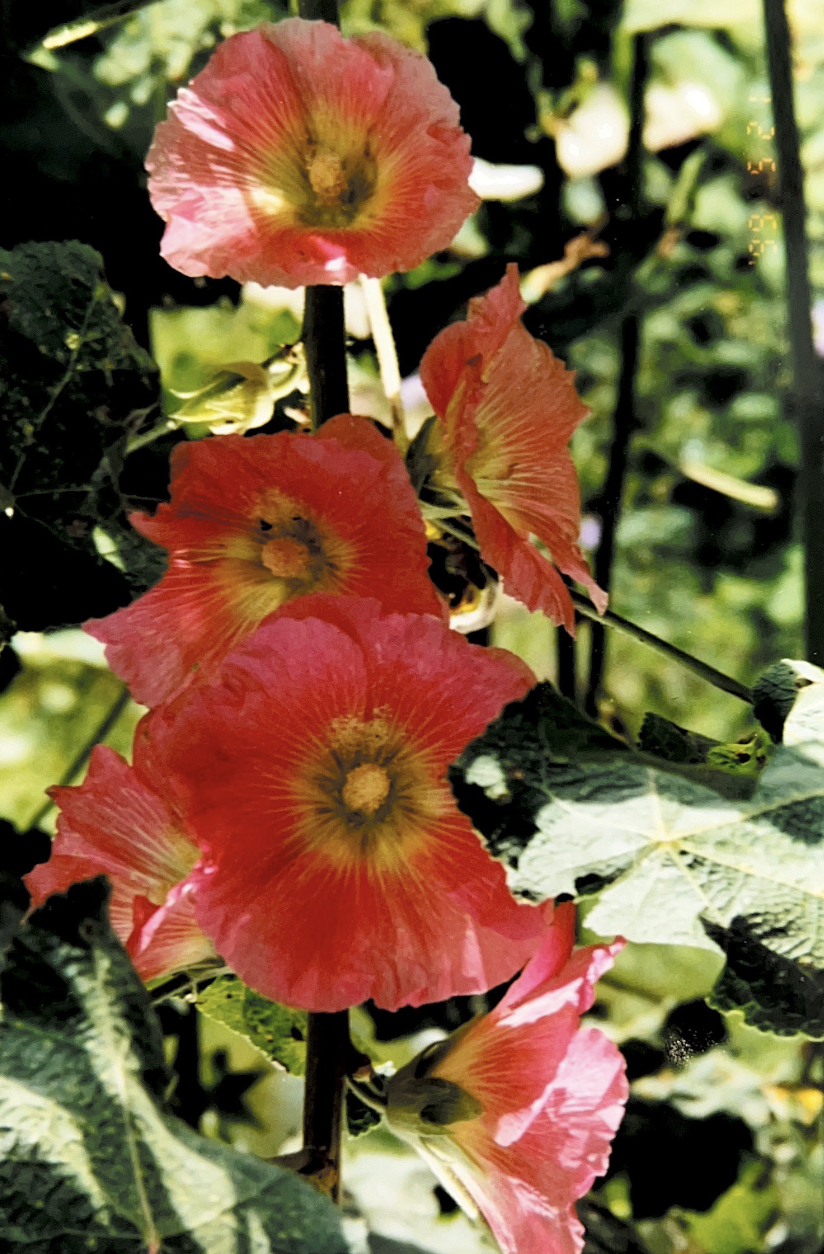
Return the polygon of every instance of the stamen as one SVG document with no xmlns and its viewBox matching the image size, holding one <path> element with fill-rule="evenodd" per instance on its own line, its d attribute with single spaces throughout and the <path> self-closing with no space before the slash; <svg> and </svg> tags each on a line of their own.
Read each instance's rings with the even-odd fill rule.
<svg viewBox="0 0 824 1254">
<path fill-rule="evenodd" d="M 349 183 L 340 158 L 336 153 L 324 150 L 319 152 L 310 159 L 308 166 L 308 177 L 312 189 L 319 201 L 325 205 L 332 205 L 340 203 L 344 193 L 348 191 Z"/>
<path fill-rule="evenodd" d="M 388 798 L 391 786 L 389 775 L 383 767 L 373 763 L 366 763 L 354 768 L 348 772 L 341 793 L 341 798 L 345 806 L 350 812 L 362 814 L 367 817 L 373 817 Z"/>
<path fill-rule="evenodd" d="M 281 578 L 298 578 L 306 574 L 309 561 L 309 553 L 306 545 L 297 540 L 287 536 L 273 539 L 266 542 L 261 551 L 261 562 L 274 575 Z"/>
</svg>

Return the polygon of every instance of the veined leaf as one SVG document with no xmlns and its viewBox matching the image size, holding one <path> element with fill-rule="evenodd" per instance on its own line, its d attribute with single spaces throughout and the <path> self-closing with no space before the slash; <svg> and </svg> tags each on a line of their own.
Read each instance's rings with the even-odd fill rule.
<svg viewBox="0 0 824 1254">
<path fill-rule="evenodd" d="M 345 1254 L 347 1248 L 334 1207 L 298 1177 L 201 1137 L 161 1111 L 160 1098 L 167 1079 L 161 1037 L 144 989 L 105 920 L 108 890 L 103 879 L 74 886 L 65 896 L 54 896 L 20 928 L 9 949 L 2 981 L 3 1005 L 0 1040 L 0 1245 L 37 1254 L 60 1250 L 62 1254 L 94 1250 L 101 1254 L 253 1254 Z"/>
<path fill-rule="evenodd" d="M 509 884 L 515 895 L 534 902 L 565 894 L 599 891 L 599 900 L 587 918 L 587 926 L 601 935 L 619 934 L 637 942 L 682 944 L 718 949 L 701 924 L 724 928 L 742 919 L 752 939 L 808 971 L 824 969 L 824 715 L 805 705 L 802 718 L 788 717 L 785 731 L 795 742 L 778 747 L 746 797 L 722 795 L 702 782 L 661 769 L 631 752 L 600 752 L 559 760 L 552 747 L 556 732 L 546 724 L 552 713 L 537 689 L 503 716 L 465 751 L 452 775 L 459 803 L 484 836 L 491 853 L 505 863 Z"/>
<path fill-rule="evenodd" d="M 252 1044 L 265 1058 L 295 1075 L 303 1075 L 305 1070 L 307 1019 L 307 1012 L 286 1007 L 269 1000 L 245 986 L 236 976 L 226 975 L 218 978 L 198 995 L 197 1004 L 200 1011 L 209 1017 L 223 1024 Z"/>
</svg>

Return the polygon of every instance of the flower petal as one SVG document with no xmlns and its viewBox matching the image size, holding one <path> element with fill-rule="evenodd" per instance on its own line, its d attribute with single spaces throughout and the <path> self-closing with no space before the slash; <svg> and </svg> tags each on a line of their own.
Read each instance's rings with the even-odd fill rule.
<svg viewBox="0 0 824 1254">
<path fill-rule="evenodd" d="M 580 526 L 580 499 L 577 478 L 566 444 L 587 412 L 574 389 L 574 376 L 553 355 L 547 345 L 531 336 L 519 320 L 525 307 L 519 293 L 517 266 L 510 265 L 502 282 L 483 297 L 471 301 L 467 319 L 442 331 L 429 347 L 421 365 L 421 377 L 439 420 L 450 467 L 468 504 L 483 558 L 498 570 L 508 591 L 532 610 L 540 609 L 573 632 L 574 614 L 571 597 L 553 566 L 587 586 L 599 610 L 606 609 L 606 596 L 594 583 L 577 543 Z M 533 534 L 549 549 L 549 561 L 529 541 Z"/>
<path fill-rule="evenodd" d="M 160 583 L 131 605 L 101 620 L 90 620 L 85 629 L 106 644 L 109 664 L 129 685 L 136 699 L 151 707 L 161 703 L 205 673 L 260 622 L 313 584 L 351 595 L 378 596 L 387 609 L 445 615 L 444 608 L 428 577 L 424 528 L 413 490 L 399 453 L 366 419 L 344 414 L 327 423 L 319 435 L 225 436 L 177 446 L 172 457 L 172 502 L 160 506 L 155 516 L 132 515 L 136 529 L 170 551 L 170 566 Z M 305 552 L 318 567 L 308 583 L 276 576 L 264 553 L 267 536 L 294 522 L 305 529 Z"/>
<path fill-rule="evenodd" d="M 463 221 L 480 203 L 467 184 L 472 165 L 457 107 L 425 58 L 379 33 L 346 40 L 333 25 L 289 19 L 232 36 L 219 46 L 204 70 L 180 94 L 158 129 L 147 160 L 153 205 L 168 224 L 161 249 L 168 262 L 184 273 L 294 287 L 319 283 L 347 283 L 362 273 L 375 276 L 413 268 L 433 252 L 448 246 Z M 325 196 L 312 181 L 312 162 L 317 154 L 333 166 Z"/>
<path fill-rule="evenodd" d="M 127 946 L 137 971 L 144 981 L 150 981 L 167 973 L 191 967 L 215 956 L 214 946 L 202 931 L 195 917 L 192 881 L 188 880 L 180 883 L 169 892 L 165 902 L 159 907 L 155 907 L 145 898 L 136 898 L 134 903 L 133 926 Z"/>
<path fill-rule="evenodd" d="M 466 819 L 456 809 L 446 779 L 446 768 L 506 703 L 524 693 L 534 680 L 526 668 L 510 655 L 470 645 L 434 617 L 382 615 L 378 603 L 341 597 L 307 597 L 267 622 L 230 655 L 212 680 L 189 690 L 170 708 L 157 710 L 145 729 L 158 759 L 163 761 L 205 859 L 194 874 L 197 918 L 222 955 L 244 979 L 267 997 L 316 1010 L 336 1010 L 371 997 L 389 1009 L 481 990 L 506 978 L 534 952 L 545 927 L 545 912 L 513 901 L 500 866 L 487 855 Z M 368 747 L 369 737 L 393 747 L 385 762 L 402 782 L 402 766 L 413 784 L 401 783 L 385 828 L 347 827 L 332 799 L 318 811 L 313 780 L 349 737 Z"/>
</svg>

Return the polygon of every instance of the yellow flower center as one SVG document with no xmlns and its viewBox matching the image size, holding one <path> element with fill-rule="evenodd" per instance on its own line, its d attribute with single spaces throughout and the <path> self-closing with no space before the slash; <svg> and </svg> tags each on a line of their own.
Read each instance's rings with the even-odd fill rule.
<svg viewBox="0 0 824 1254">
<path fill-rule="evenodd" d="M 326 745 L 316 747 L 295 782 L 296 801 L 303 814 L 303 837 L 308 847 L 323 851 L 342 865 L 365 861 L 382 871 L 399 869 L 418 845 L 428 837 L 435 822 L 451 804 L 447 784 L 435 777 L 423 754 L 413 748 L 405 731 L 379 715 L 371 719 L 343 718 L 333 722 Z"/>
<path fill-rule="evenodd" d="M 340 203 L 344 194 L 348 189 L 348 180 L 340 157 L 334 152 L 323 150 L 311 156 L 308 165 L 308 176 L 311 187 L 317 198 L 324 205 L 334 205 Z"/>
<path fill-rule="evenodd" d="M 364 763 L 347 772 L 341 792 L 341 799 L 345 807 L 351 812 L 373 818 L 389 796 L 391 787 L 390 778 L 385 768 L 375 763 Z"/>
</svg>

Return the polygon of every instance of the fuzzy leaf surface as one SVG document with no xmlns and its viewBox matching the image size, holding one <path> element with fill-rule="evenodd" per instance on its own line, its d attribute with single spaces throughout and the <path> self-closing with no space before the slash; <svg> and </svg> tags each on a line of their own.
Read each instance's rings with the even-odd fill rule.
<svg viewBox="0 0 824 1254">
<path fill-rule="evenodd" d="M 551 703 L 543 701 L 539 686 L 518 706 L 512 706 L 463 754 L 452 774 L 458 802 L 481 832 L 491 853 L 505 864 L 511 890 L 524 900 L 539 901 L 565 893 L 599 892 L 599 900 L 587 918 L 587 927 L 602 935 L 619 934 L 636 942 L 678 944 L 718 949 L 701 924 L 728 929 L 736 918 L 745 921 L 751 938 L 805 970 L 824 969 L 824 719 L 807 708 L 796 725 L 791 712 L 786 725 L 793 743 L 779 746 L 743 796 L 724 795 L 694 778 L 654 765 L 648 756 L 625 751 L 574 752 L 561 756 L 552 749 L 557 739 Z"/>
<path fill-rule="evenodd" d="M 37 1254 L 94 1250 L 108 1254 L 158 1254 L 344 1254 L 347 1247 L 333 1206 L 298 1177 L 201 1137 L 161 1110 L 166 1074 L 161 1035 L 145 991 L 106 921 L 108 890 L 103 878 L 74 886 L 65 896 L 56 896 L 21 925 L 9 948 L 2 983 L 3 1007 L 0 1042 L 0 1245 Z"/>
</svg>

